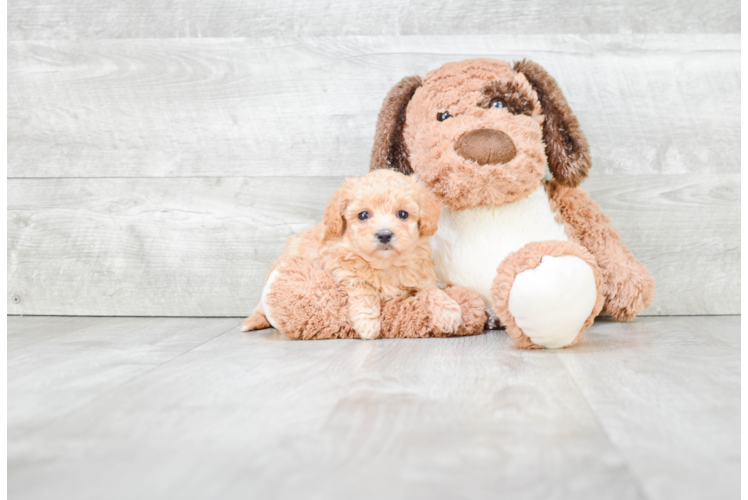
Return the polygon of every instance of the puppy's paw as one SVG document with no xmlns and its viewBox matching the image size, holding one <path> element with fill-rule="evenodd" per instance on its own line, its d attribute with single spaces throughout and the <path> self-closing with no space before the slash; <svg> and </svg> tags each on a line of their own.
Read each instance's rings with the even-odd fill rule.
<svg viewBox="0 0 748 500">
<path fill-rule="evenodd" d="M 242 332 L 245 332 L 270 328 L 271 326 L 264 315 L 259 312 L 255 312 L 255 313 L 246 319 L 245 319 L 240 328 Z"/>
<path fill-rule="evenodd" d="M 381 333 L 381 321 L 378 319 L 371 319 L 365 318 L 353 322 L 354 329 L 361 339 L 368 340 L 372 340 L 378 338 Z"/>
<path fill-rule="evenodd" d="M 430 311 L 433 325 L 442 332 L 448 334 L 456 333 L 462 322 L 462 313 L 459 305 L 452 299 L 446 296 L 446 299 L 434 304 L 430 306 Z"/>
</svg>

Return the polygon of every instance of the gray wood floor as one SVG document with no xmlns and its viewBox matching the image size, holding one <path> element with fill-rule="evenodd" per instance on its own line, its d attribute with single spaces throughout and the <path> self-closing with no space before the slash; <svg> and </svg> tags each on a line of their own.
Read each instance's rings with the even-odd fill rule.
<svg viewBox="0 0 748 500">
<path fill-rule="evenodd" d="M 503 331 L 462 339 L 291 342 L 273 330 L 241 334 L 239 318 L 12 317 L 8 318 L 8 493 L 12 499 L 253 498 L 639 498 L 643 499 L 738 498 L 740 489 L 740 317 L 647 317 L 628 324 L 598 321 L 573 350 L 529 352 L 515 349 Z"/>
</svg>

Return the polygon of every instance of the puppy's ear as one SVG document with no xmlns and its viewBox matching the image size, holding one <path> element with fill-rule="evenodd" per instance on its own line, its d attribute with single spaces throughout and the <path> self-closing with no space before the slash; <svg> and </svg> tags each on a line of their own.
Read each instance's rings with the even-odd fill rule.
<svg viewBox="0 0 748 500">
<path fill-rule="evenodd" d="M 346 222 L 343 215 L 348 203 L 345 193 L 345 188 L 339 188 L 332 196 L 325 210 L 323 221 L 326 228 L 326 232 L 333 237 L 339 237 L 343 235 L 346 227 Z"/>
<path fill-rule="evenodd" d="M 441 207 L 438 199 L 422 182 L 418 182 L 420 215 L 419 220 L 419 229 L 421 236 L 431 236 L 436 233 L 438 227 L 438 223 Z"/>
<path fill-rule="evenodd" d="M 403 79 L 391 89 L 385 98 L 378 117 L 374 143 L 371 157 L 370 170 L 386 168 L 395 170 L 409 176 L 413 173 L 408 157 L 408 153 L 403 136 L 406 114 L 406 108 L 417 88 L 421 86 L 422 82 L 420 76 L 410 76 Z"/>
<path fill-rule="evenodd" d="M 514 71 L 522 73 L 537 93 L 545 118 L 543 128 L 543 135 L 545 143 L 549 169 L 557 181 L 565 186 L 574 187 L 578 186 L 587 175 L 591 162 L 588 143 L 576 119 L 560 89 L 556 81 L 538 64 L 527 60 L 522 60 L 514 64 Z"/>
</svg>

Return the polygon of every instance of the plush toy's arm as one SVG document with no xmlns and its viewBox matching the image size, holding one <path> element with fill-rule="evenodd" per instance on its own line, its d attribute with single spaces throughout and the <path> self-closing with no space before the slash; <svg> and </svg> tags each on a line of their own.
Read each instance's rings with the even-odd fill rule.
<svg viewBox="0 0 748 500">
<path fill-rule="evenodd" d="M 631 320 L 639 312 L 650 306 L 654 298 L 655 281 L 644 265 L 639 262 L 621 241 L 617 230 L 612 227 L 610 220 L 590 197 L 588 193 L 578 188 L 572 188 L 561 185 L 554 180 L 545 184 L 552 208 L 556 213 L 557 220 L 564 224 L 570 237 L 575 239 L 595 256 L 605 282 L 605 304 L 602 312 L 609 314 L 618 320 Z"/>
<path fill-rule="evenodd" d="M 278 329 L 290 338 L 302 340 L 341 338 L 359 338 L 352 326 L 349 314 L 349 297 L 340 283 L 316 261 L 295 257 L 288 260 L 285 266 L 279 269 L 279 273 L 267 295 L 268 304 L 273 310 L 272 315 Z M 484 303 L 477 292 L 460 287 L 450 287 L 444 292 L 460 306 L 462 313 L 461 325 L 455 334 L 445 334 L 433 325 L 433 319 L 421 296 L 406 296 L 390 300 L 380 305 L 381 336 L 387 338 L 411 338 L 474 335 L 482 333 L 486 319 Z"/>
<path fill-rule="evenodd" d="M 434 285 L 423 289 L 418 292 L 419 299 L 422 300 L 433 325 L 443 333 L 452 334 L 457 332 L 462 322 L 462 314 L 460 305 L 443 290 L 439 289 L 434 282 Z"/>
</svg>

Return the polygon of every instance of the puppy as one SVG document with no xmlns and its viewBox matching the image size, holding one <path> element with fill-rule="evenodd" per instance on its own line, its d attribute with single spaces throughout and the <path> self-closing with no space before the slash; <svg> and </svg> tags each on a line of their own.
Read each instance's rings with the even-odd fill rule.
<svg viewBox="0 0 748 500">
<path fill-rule="evenodd" d="M 375 339 L 381 335 L 380 315 L 382 302 L 399 297 L 423 294 L 434 326 L 445 333 L 455 333 L 462 322 L 460 306 L 442 290 L 438 288 L 433 264 L 429 237 L 436 232 L 440 206 L 435 196 L 413 176 L 408 176 L 389 170 L 376 170 L 362 177 L 347 179 L 333 195 L 325 211 L 324 222 L 289 238 L 281 256 L 273 265 L 268 277 L 289 258 L 299 256 L 320 261 L 322 265 L 343 287 L 348 295 L 348 313 L 354 329 L 362 339 Z M 240 330 L 247 331 L 271 327 L 261 302 L 244 322 Z"/>
</svg>

